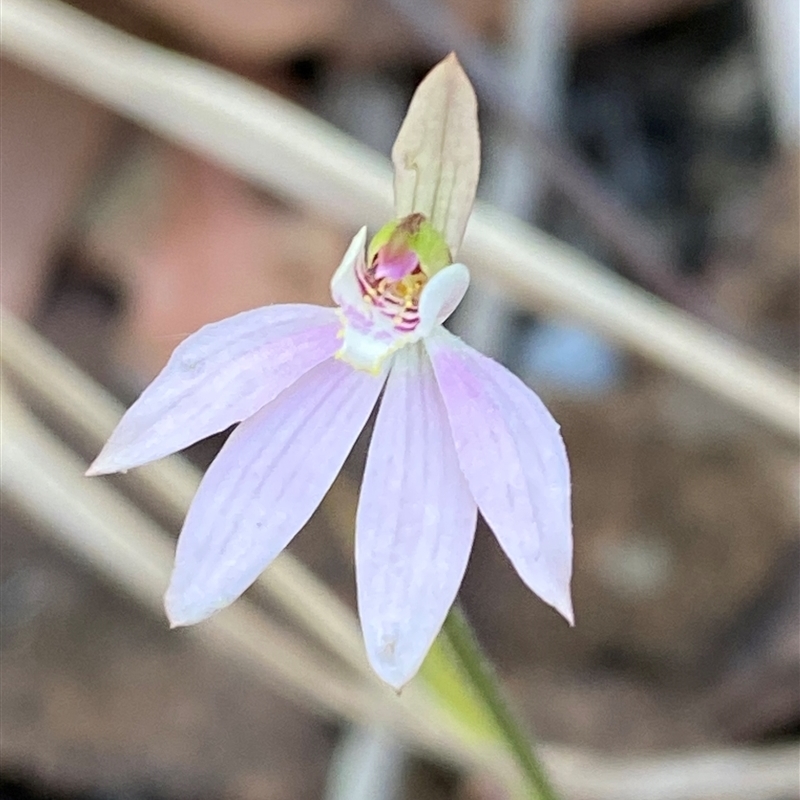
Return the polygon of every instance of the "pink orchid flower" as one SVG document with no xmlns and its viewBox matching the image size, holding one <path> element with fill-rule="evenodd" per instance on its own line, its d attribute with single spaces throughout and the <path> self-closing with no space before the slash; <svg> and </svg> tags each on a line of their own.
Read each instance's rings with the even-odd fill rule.
<svg viewBox="0 0 800 800">
<path fill-rule="evenodd" d="M 239 422 L 202 480 L 181 532 L 165 604 L 172 626 L 196 623 L 236 600 L 303 527 L 328 491 L 383 392 L 370 445 L 357 512 L 355 558 L 358 606 L 368 657 L 377 674 L 397 688 L 414 676 L 444 621 L 464 576 L 480 511 L 525 584 L 572 622 L 570 586 L 572 559 L 569 464 L 557 424 L 534 393 L 506 369 L 463 343 L 441 325 L 461 301 L 470 280 L 466 266 L 454 262 L 474 200 L 480 159 L 476 95 L 453 54 L 433 69 L 417 90 L 394 147 L 396 221 L 384 226 L 367 246 L 365 228 L 357 233 L 331 283 L 337 309 L 305 305 L 278 305 L 251 310 L 202 328 L 178 346 L 165 368 L 127 412 L 87 474 L 119 472 L 162 457 Z"/>
</svg>

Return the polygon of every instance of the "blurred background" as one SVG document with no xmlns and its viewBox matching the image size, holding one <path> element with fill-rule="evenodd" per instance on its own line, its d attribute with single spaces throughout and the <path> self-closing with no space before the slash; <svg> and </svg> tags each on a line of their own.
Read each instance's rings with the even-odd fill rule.
<svg viewBox="0 0 800 800">
<path fill-rule="evenodd" d="M 800 317 L 798 214 L 798 8 L 792 0 L 200 0 L 81 0 L 73 5 L 119 30 L 233 72 L 291 100 L 386 155 L 417 82 L 440 57 L 455 48 L 478 90 L 484 151 L 480 196 L 578 248 L 631 281 L 796 371 Z M 798 460 L 795 442 L 567 318 L 535 316 L 485 284 L 473 289 L 451 325 L 459 334 L 504 362 L 541 393 L 562 426 L 574 472 L 576 628 L 568 626 L 526 590 L 482 526 L 462 592 L 463 604 L 522 718 L 542 741 L 609 757 L 623 772 L 627 757 L 704 753 L 758 744 L 767 758 L 800 736 L 800 579 L 798 575 Z M 231 658 L 187 634 L 168 632 L 164 619 L 138 605 L 38 526 L 36 516 L 7 501 L 2 512 L 0 587 L 0 798 L 308 800 L 312 798 L 494 798 L 493 789 L 430 760 L 407 757 L 398 745 L 317 715 Z M 157 372 L 180 339 L 204 323 L 268 302 L 329 303 L 328 281 L 354 231 L 276 196 L 4 56 L 0 75 L 2 111 L 2 303 L 127 404 Z M 318 514 L 289 549 L 353 607 L 353 567 L 335 514 Z M 800 791 L 747 790 L 749 794 L 669 794 L 670 780 L 653 777 L 646 797 L 790 800 Z M 23 390 L 23 403 L 88 462 L 93 453 Z M 188 454 L 205 467 L 223 440 L 220 436 Z M 356 789 L 351 776 L 378 770 L 380 790 Z M 358 481 L 358 451 L 347 474 Z"/>
</svg>

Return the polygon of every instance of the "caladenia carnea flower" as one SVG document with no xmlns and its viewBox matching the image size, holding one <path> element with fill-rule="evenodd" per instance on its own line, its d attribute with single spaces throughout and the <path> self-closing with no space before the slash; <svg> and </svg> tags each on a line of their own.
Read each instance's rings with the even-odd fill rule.
<svg viewBox="0 0 800 800">
<path fill-rule="evenodd" d="M 367 241 L 365 228 L 358 232 L 331 280 L 336 309 L 306 305 L 279 305 L 255 309 L 203 327 L 178 346 L 165 368 L 127 412 L 88 474 L 117 472 L 158 459 L 239 422 L 201 482 L 181 532 L 165 606 L 172 625 L 194 624 L 236 600 L 301 529 L 326 494 L 381 396 L 358 505 L 355 554 L 358 606 L 368 657 L 377 674 L 397 688 L 413 677 L 442 625 L 464 575 L 480 510 L 525 584 L 572 622 L 570 586 L 572 557 L 569 467 L 559 428 L 538 397 L 505 368 L 465 345 L 441 325 L 461 301 L 470 280 L 466 266 L 454 262 L 474 200 L 480 159 L 476 95 L 453 54 L 433 69 L 416 91 L 394 147 L 396 218 Z"/>
</svg>

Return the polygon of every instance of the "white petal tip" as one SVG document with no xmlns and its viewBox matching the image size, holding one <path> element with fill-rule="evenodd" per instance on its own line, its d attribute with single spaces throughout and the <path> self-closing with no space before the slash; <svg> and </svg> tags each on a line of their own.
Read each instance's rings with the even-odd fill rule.
<svg viewBox="0 0 800 800">
<path fill-rule="evenodd" d="M 369 654 L 369 660 L 373 669 L 380 679 L 390 687 L 399 695 L 417 673 L 421 665 L 421 661 L 409 664 L 408 660 L 399 661 L 394 653 L 394 658 L 383 651 L 379 654 Z"/>
<path fill-rule="evenodd" d="M 414 675 L 409 676 L 404 672 L 400 674 L 393 672 L 388 672 L 385 669 L 376 671 L 381 680 L 386 683 L 399 697 Z"/>
<path fill-rule="evenodd" d="M 125 474 L 132 465 L 109 453 L 105 447 L 90 465 L 84 474 L 88 477 L 92 477 L 117 473 Z"/>
<path fill-rule="evenodd" d="M 93 477 L 113 473 L 117 471 L 113 463 L 109 463 L 107 459 L 102 458 L 102 453 L 90 465 L 84 473 L 86 477 Z"/>
<path fill-rule="evenodd" d="M 169 626 L 170 629 L 173 629 L 183 627 L 188 624 L 181 616 L 180 614 L 175 613 L 175 610 L 169 602 L 165 598 L 164 608 Z"/>
<path fill-rule="evenodd" d="M 209 610 L 205 608 L 199 608 L 183 602 L 183 598 L 175 597 L 168 592 L 164 599 L 164 609 L 171 629 L 188 626 L 199 623 L 213 614 L 216 608 Z"/>
<path fill-rule="evenodd" d="M 199 622 L 206 617 L 197 617 L 187 614 L 176 613 L 173 609 L 167 609 L 166 614 L 170 629 L 173 629 L 190 626 Z"/>
<path fill-rule="evenodd" d="M 568 597 L 566 601 L 552 607 L 566 620 L 570 627 L 574 627 L 575 623 L 574 610 L 572 605 L 571 598 Z"/>
</svg>

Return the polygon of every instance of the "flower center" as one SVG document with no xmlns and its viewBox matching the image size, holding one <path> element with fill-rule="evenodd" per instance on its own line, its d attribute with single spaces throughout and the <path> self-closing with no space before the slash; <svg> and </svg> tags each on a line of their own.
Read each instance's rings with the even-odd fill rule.
<svg viewBox="0 0 800 800">
<path fill-rule="evenodd" d="M 343 343 L 336 355 L 356 368 L 376 373 L 392 353 L 426 335 L 448 316 L 462 296 L 468 282 L 468 274 L 462 264 L 449 272 L 450 278 L 439 274 L 453 263 L 444 237 L 420 213 L 414 213 L 388 223 L 375 234 L 367 247 L 366 256 L 360 254 L 364 242 L 363 231 L 356 237 L 332 282 L 332 292 L 342 324 L 340 335 Z M 447 287 L 455 287 L 456 299 L 450 301 Z M 428 301 L 429 280 L 435 292 Z M 421 318 L 421 304 L 425 317 Z"/>
<path fill-rule="evenodd" d="M 394 326 L 401 333 L 412 332 L 419 322 L 418 310 L 420 295 L 429 277 L 452 262 L 445 240 L 433 227 L 422 213 L 413 213 L 403 218 L 392 221 L 379 230 L 373 238 L 368 249 L 366 267 L 357 267 L 357 276 L 363 300 L 391 319 Z"/>
<path fill-rule="evenodd" d="M 366 268 L 357 268 L 357 276 L 363 300 L 377 309 L 391 319 L 395 327 L 402 332 L 412 331 L 419 322 L 418 308 L 421 292 L 428 279 L 420 264 L 418 256 L 412 250 L 392 248 L 391 243 L 379 248 Z"/>
</svg>

